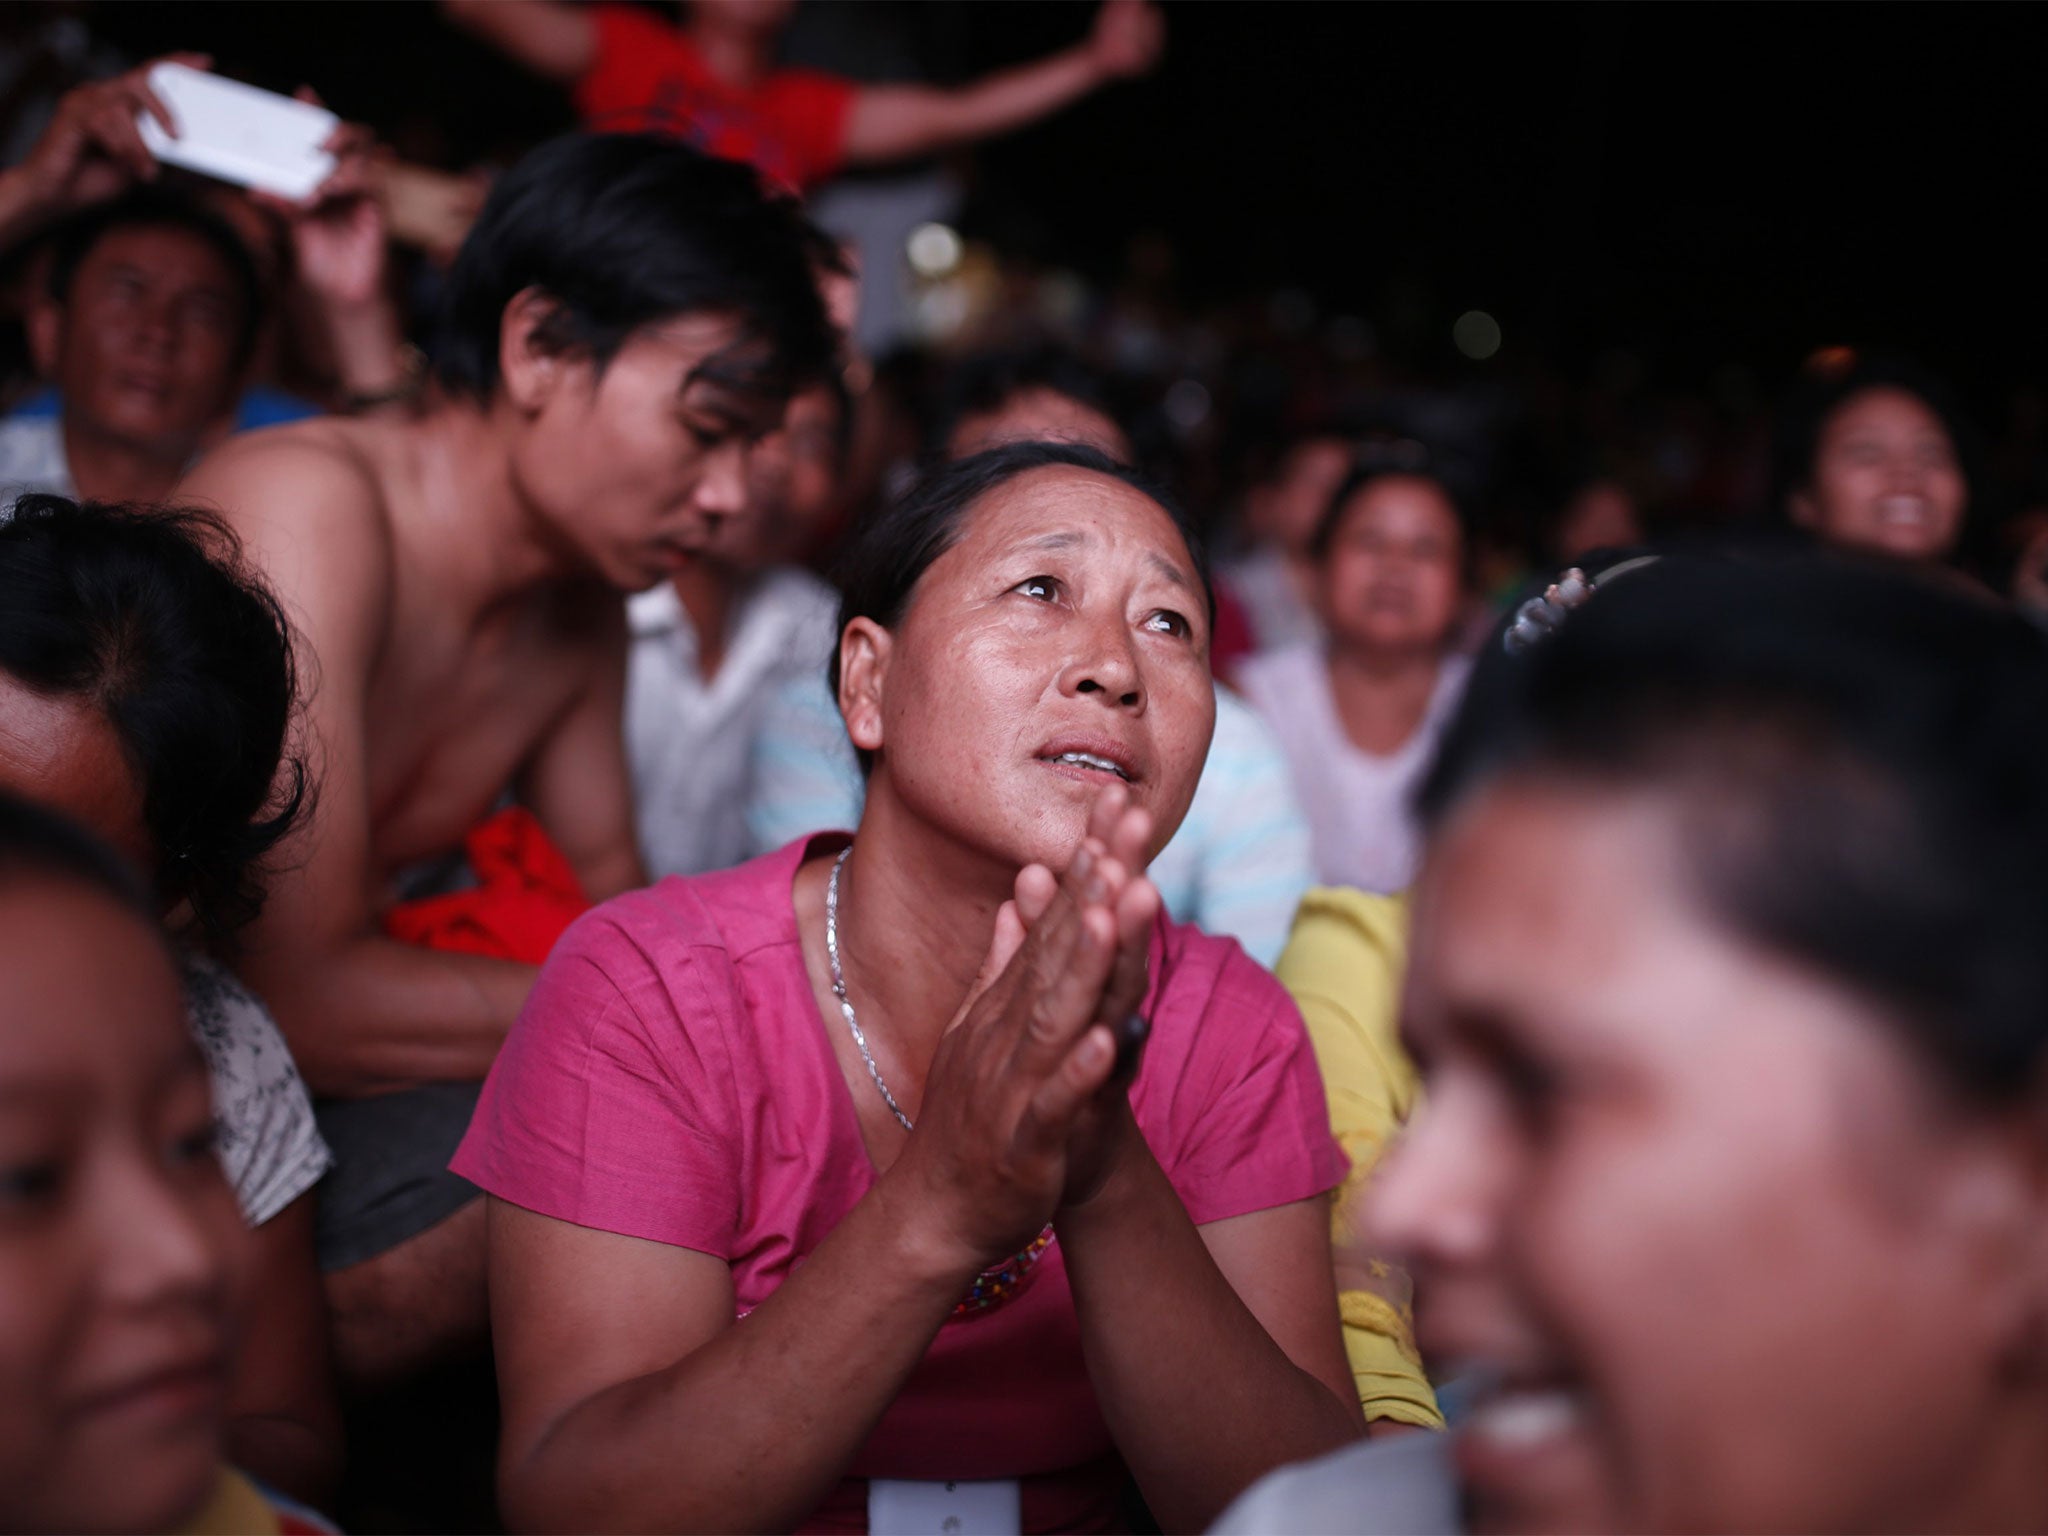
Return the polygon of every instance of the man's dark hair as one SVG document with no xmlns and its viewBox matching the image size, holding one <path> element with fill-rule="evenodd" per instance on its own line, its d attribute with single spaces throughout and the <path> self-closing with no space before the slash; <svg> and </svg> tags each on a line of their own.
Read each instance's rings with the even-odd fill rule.
<svg viewBox="0 0 2048 1536">
<path fill-rule="evenodd" d="M 2048 639 L 2010 611 L 1921 575 L 1857 557 L 1812 555 L 1765 558 L 1673 556 L 1616 577 L 1550 635 L 1515 656 L 1489 646 L 1418 799 L 1425 825 L 1433 829 L 1484 786 L 1509 777 L 1665 794 L 1677 809 L 1687 872 L 1705 907 L 1725 927 L 1870 999 L 1952 1086 L 1992 1102 L 2029 1092 L 2048 1053 Z"/>
<path fill-rule="evenodd" d="M 174 186 L 138 186 L 108 201 L 88 207 L 64 220 L 52 233 L 46 292 L 56 304 L 68 303 L 77 273 L 94 248 L 111 233 L 131 229 L 172 229 L 190 235 L 209 247 L 225 267 L 238 300 L 238 332 L 233 356 L 236 368 L 246 365 L 253 350 L 264 312 L 264 291 L 257 265 L 245 244 L 226 220 L 192 195 Z"/>
<path fill-rule="evenodd" d="M 1214 619 L 1214 596 L 1205 546 L 1188 515 L 1169 494 L 1134 470 L 1089 446 L 1062 442 L 1024 442 L 1005 445 L 937 466 L 902 499 L 882 507 L 856 527 L 834 572 L 843 597 L 837 619 L 840 634 L 855 617 L 866 617 L 888 629 L 899 623 L 923 574 L 954 544 L 970 512 L 986 495 L 1021 475 L 1043 468 L 1065 466 L 1091 471 L 1129 485 L 1159 506 L 1179 530 L 1196 568 L 1210 621 Z M 836 698 L 840 673 L 840 650 L 836 644 L 828 667 L 828 684 Z M 863 772 L 871 765 L 871 754 L 859 753 Z"/>
<path fill-rule="evenodd" d="M 1021 394 L 1042 391 L 1074 401 L 1106 417 L 1128 436 L 1129 428 L 1114 402 L 1107 379 L 1067 348 L 1048 342 L 1017 348 L 993 350 L 966 357 L 953 367 L 942 382 L 926 445 L 928 458 L 935 463 L 946 456 L 948 443 L 966 420 L 995 413 Z"/>
<path fill-rule="evenodd" d="M 675 140 L 652 135 L 578 133 L 557 138 L 530 153 L 497 182 L 450 272 L 436 349 L 435 373 L 451 389 L 485 401 L 498 386 L 501 325 L 507 306 L 519 293 L 536 288 L 557 305 L 546 340 L 588 354 L 601 370 L 638 329 L 686 313 L 727 313 L 741 323 L 745 339 L 732 358 L 720 359 L 722 381 L 783 396 L 828 368 L 838 343 L 817 288 L 816 271 L 833 263 L 833 249 L 788 197 L 770 194 L 750 166 L 709 157 Z"/>
<path fill-rule="evenodd" d="M 80 886 L 108 898 L 158 930 L 158 919 L 136 874 L 111 850 L 65 816 L 0 791 L 0 890 L 21 880 L 51 880 Z"/>
<path fill-rule="evenodd" d="M 286 752 L 295 710 L 296 682 L 289 626 L 275 597 L 242 563 L 233 533 L 212 514 L 189 508 L 122 508 L 33 494 L 22 498 L 0 528 L 0 670 L 39 695 L 80 700 L 103 713 L 117 733 L 143 795 L 142 818 L 154 846 L 156 868 L 149 872 L 164 910 L 188 901 L 207 943 L 223 951 L 263 904 L 260 862 L 297 824 L 308 797 L 308 774 L 302 759 Z"/>
</svg>

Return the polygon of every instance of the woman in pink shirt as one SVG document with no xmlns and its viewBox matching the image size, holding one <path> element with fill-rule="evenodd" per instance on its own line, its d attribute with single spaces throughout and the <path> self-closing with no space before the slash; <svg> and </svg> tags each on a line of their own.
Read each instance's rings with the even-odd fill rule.
<svg viewBox="0 0 2048 1536">
<path fill-rule="evenodd" d="M 514 1528 L 1106 1530 L 1128 1521 L 1125 1471 L 1165 1529 L 1201 1528 L 1259 1473 L 1362 1433 L 1337 1327 L 1324 1198 L 1343 1173 L 1300 1018 L 1276 982 L 1230 944 L 1166 922 L 1143 868 L 1187 810 L 1213 726 L 1207 577 L 1179 516 L 1106 457 L 1072 445 L 1018 444 L 950 465 L 860 533 L 850 554 L 835 675 L 841 710 L 871 776 L 858 834 L 816 836 L 733 871 L 666 882 L 599 907 L 558 946 L 499 1058 L 455 1167 L 490 1192 L 490 1290 L 504 1412 L 501 1501 Z"/>
</svg>

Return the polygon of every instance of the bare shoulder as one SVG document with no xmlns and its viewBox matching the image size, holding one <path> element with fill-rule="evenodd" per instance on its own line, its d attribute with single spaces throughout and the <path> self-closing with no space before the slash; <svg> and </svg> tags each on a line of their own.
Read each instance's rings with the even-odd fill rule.
<svg viewBox="0 0 2048 1536">
<path fill-rule="evenodd" d="M 217 511 L 241 539 L 246 553 L 318 642 L 332 619 L 347 617 L 376 629 L 389 602 L 393 565 L 393 536 L 390 498 L 393 446 L 373 424 L 322 418 L 236 436 L 203 459 L 179 485 L 178 500 Z"/>
<path fill-rule="evenodd" d="M 301 523 L 310 518 L 319 521 L 326 535 L 356 530 L 358 537 L 373 538 L 381 531 L 388 540 L 389 524 L 377 439 L 362 429 L 365 425 L 326 417 L 237 435 L 207 455 L 181 481 L 177 499 L 218 510 L 239 532 L 255 532 L 266 522 Z"/>
</svg>

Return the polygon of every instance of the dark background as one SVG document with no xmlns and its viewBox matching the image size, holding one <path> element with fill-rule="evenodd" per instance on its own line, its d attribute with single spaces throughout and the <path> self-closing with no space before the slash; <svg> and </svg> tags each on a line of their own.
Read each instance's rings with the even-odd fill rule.
<svg viewBox="0 0 2048 1536">
<path fill-rule="evenodd" d="M 1454 367 L 1448 320 L 1468 308 L 1486 308 L 1504 328 L 1503 363 L 1530 346 L 1566 372 L 1594 367 L 1617 347 L 1669 384 L 1702 385 L 1730 366 L 1778 378 L 1818 344 L 1899 345 L 1957 376 L 1979 399 L 1999 399 L 2037 373 L 2044 334 L 2033 207 L 2044 183 L 2048 121 L 2032 7 L 1412 6 L 1169 2 L 1167 62 L 1154 78 L 1108 91 L 1053 121 L 976 152 L 966 225 L 1011 249 L 1112 282 L 1137 235 L 1164 235 L 1184 298 L 1201 303 L 1287 286 L 1369 321 L 1382 349 L 1422 367 Z M 86 14 L 96 34 L 138 56 L 175 46 L 211 49 L 223 70 L 278 87 L 309 80 L 343 113 L 369 121 L 407 152 L 451 166 L 499 155 L 570 122 L 561 99 L 445 25 L 425 0 L 94 6 Z M 991 0 L 811 0 L 790 37 L 793 55 L 857 74 L 956 79 L 1056 48 L 1082 35 L 1090 5 Z"/>
</svg>

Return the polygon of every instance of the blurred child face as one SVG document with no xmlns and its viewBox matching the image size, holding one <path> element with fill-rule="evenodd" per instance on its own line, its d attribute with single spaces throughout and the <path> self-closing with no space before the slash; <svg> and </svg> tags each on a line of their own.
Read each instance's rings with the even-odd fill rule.
<svg viewBox="0 0 2048 1536">
<path fill-rule="evenodd" d="M 74 884 L 23 878 L 0 892 L 0 1160 L 0 1529 L 160 1531 L 185 1519 L 212 1489 L 218 1470 L 231 1338 L 246 1238 L 233 1195 L 214 1156 L 208 1074 L 185 1027 L 179 984 L 164 946 L 140 921 L 106 898 Z"/>
<path fill-rule="evenodd" d="M 1870 1003 L 1811 971 L 1732 937 L 1695 903 L 1666 797 L 1510 782 L 1482 791 L 1438 836 L 1418 892 L 1406 1028 L 1426 1067 L 1429 1105 L 1379 1176 L 1371 1214 L 1379 1240 L 1408 1258 L 1418 1298 L 1421 1345 L 1437 1376 L 1490 1380 L 1457 1448 L 1477 1528 L 1488 1530 L 1804 1530 L 1969 1528 L 1985 1450 L 2008 1429 L 2011 1341 L 2037 1318 L 2042 1278 L 2030 1234 L 2041 1213 L 2006 1143 L 1941 1099 Z"/>
<path fill-rule="evenodd" d="M 1443 646 L 1457 619 L 1462 598 L 1462 538 L 1455 510 L 1441 489 L 1428 478 L 1391 474 L 1368 483 L 1348 502 L 1319 574 L 1318 602 L 1334 643 L 1381 652 L 1429 650 Z"/>
<path fill-rule="evenodd" d="M 1793 499 L 1794 518 L 1829 543 L 1886 553 L 1910 560 L 1941 560 L 1953 552 L 1960 536 L 1968 492 L 1952 441 L 1939 416 L 1916 396 L 1902 389 L 1878 386 L 1855 395 L 1838 407 L 1824 424 L 1817 443 L 1810 487 Z"/>
</svg>

